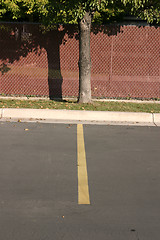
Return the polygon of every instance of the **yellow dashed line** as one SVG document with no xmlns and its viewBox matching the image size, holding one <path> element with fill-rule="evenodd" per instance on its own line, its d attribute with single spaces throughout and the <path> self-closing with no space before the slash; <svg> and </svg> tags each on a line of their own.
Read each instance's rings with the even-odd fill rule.
<svg viewBox="0 0 160 240">
<path fill-rule="evenodd" d="M 82 124 L 78 124 L 77 127 L 77 155 L 78 173 L 78 204 L 90 204 L 89 190 L 88 183 L 88 178 L 87 169 L 86 158 L 84 140 L 83 130 L 83 126 Z"/>
</svg>

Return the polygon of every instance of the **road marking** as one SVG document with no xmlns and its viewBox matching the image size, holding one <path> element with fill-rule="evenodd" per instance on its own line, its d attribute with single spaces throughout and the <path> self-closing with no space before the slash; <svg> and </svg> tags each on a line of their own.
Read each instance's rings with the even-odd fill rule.
<svg viewBox="0 0 160 240">
<path fill-rule="evenodd" d="M 88 183 L 88 177 L 87 170 L 86 157 L 84 140 L 83 127 L 83 125 L 82 124 L 78 124 L 77 127 L 77 152 L 78 176 L 78 204 L 90 204 L 89 190 Z"/>
</svg>

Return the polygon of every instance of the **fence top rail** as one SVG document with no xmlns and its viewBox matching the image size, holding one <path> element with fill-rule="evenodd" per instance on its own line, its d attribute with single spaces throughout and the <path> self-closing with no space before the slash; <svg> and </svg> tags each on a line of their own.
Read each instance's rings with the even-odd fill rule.
<svg viewBox="0 0 160 240">
<path fill-rule="evenodd" d="M 156 27 L 160 27 L 160 24 L 150 24 L 143 20 L 138 20 L 134 19 L 132 20 L 126 20 L 119 22 L 113 22 L 106 24 L 104 24 L 92 23 L 93 28 L 95 26 L 112 26 L 114 25 L 123 26 L 127 25 L 125 26 L 148 26 L 152 27 L 152 26 Z M 18 22 L 14 21 L 16 22 L 8 21 L 0 21 L 0 24 L 17 24 L 21 25 L 25 24 L 26 25 L 44 25 L 43 23 L 39 22 Z M 59 25 L 70 26 L 77 26 L 77 24 L 66 24 L 58 23 L 56 24 L 51 24 L 57 26 Z"/>
</svg>

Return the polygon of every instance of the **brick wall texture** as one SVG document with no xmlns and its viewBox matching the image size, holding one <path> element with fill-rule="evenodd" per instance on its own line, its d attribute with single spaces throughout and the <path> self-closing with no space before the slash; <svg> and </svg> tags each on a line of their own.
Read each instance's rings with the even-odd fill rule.
<svg viewBox="0 0 160 240">
<path fill-rule="evenodd" d="M 47 33 L 43 26 L 35 24 L 0 23 L 0 94 L 31 95 L 57 97 L 74 97 L 78 96 L 78 77 L 79 79 L 78 66 L 79 51 L 78 42 L 78 31 L 76 26 L 62 26 L 58 27 L 53 26 Z M 91 50 L 92 70 L 91 77 L 92 97 L 99 98 L 138 98 L 143 99 L 160 98 L 160 27 L 148 26 L 124 25 L 111 25 L 109 26 L 96 26 L 92 27 L 91 36 Z"/>
</svg>

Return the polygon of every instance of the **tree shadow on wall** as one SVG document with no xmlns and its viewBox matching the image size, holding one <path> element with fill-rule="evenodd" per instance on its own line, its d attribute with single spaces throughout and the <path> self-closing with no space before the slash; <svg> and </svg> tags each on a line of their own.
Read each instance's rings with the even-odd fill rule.
<svg viewBox="0 0 160 240">
<path fill-rule="evenodd" d="M 75 30 L 69 26 L 61 27 L 57 26 L 53 26 L 49 29 L 39 24 L 32 24 L 14 23 L 12 24 L 8 23 L 0 24 L 0 71 L 3 76 L 6 73 L 11 70 L 11 66 L 15 61 L 19 61 L 21 57 L 25 58 L 31 52 L 37 55 L 41 55 L 45 48 L 47 54 L 48 66 L 48 81 L 49 95 L 50 99 L 59 98 L 57 99 L 62 99 L 62 88 L 63 78 L 61 73 L 60 58 L 60 45 L 65 43 L 64 37 L 66 33 L 69 37 L 73 37 Z M 40 64 L 44 65 L 44 58 Z"/>
<path fill-rule="evenodd" d="M 57 98 L 62 99 L 62 86 L 63 80 L 61 72 L 60 59 L 60 46 L 62 43 L 64 32 L 60 32 L 57 30 L 53 30 L 55 31 L 48 32 L 46 35 L 46 40 L 47 40 L 44 45 L 46 45 L 45 48 L 47 52 L 48 64 L 48 77 L 49 95 L 50 99 L 52 99 Z"/>
<path fill-rule="evenodd" d="M 58 26 L 51 26 L 50 29 L 39 24 L 13 23 L 1 23 L 0 26 L 0 70 L 3 75 L 11 70 L 10 65 L 15 61 L 19 61 L 21 57 L 26 57 L 31 51 L 40 56 L 44 49 L 46 50 L 48 62 L 48 79 L 49 95 L 50 99 L 62 99 L 62 88 L 63 78 L 61 73 L 60 58 L 60 45 L 66 43 L 64 36 L 67 34 L 69 38 L 75 37 L 78 41 L 78 31 L 77 26 L 70 25 Z M 95 34 L 102 32 L 109 36 L 118 34 L 116 33 L 121 31 L 119 26 L 104 26 L 94 25 L 92 28 L 92 32 Z M 43 65 L 43 61 L 41 64 Z"/>
<path fill-rule="evenodd" d="M 63 78 L 61 73 L 60 56 L 60 45 L 62 44 L 66 45 L 65 44 L 67 40 L 64 38 L 66 34 L 69 38 L 73 38 L 75 35 L 76 29 L 68 25 L 64 26 L 60 26 L 57 28 L 58 27 L 53 26 L 54 29 L 52 29 L 48 31 L 43 34 L 43 42 L 42 46 L 46 49 L 47 53 L 48 63 L 48 77 L 49 95 L 50 99 L 59 98 L 57 99 L 62 99 L 62 88 Z"/>
</svg>

